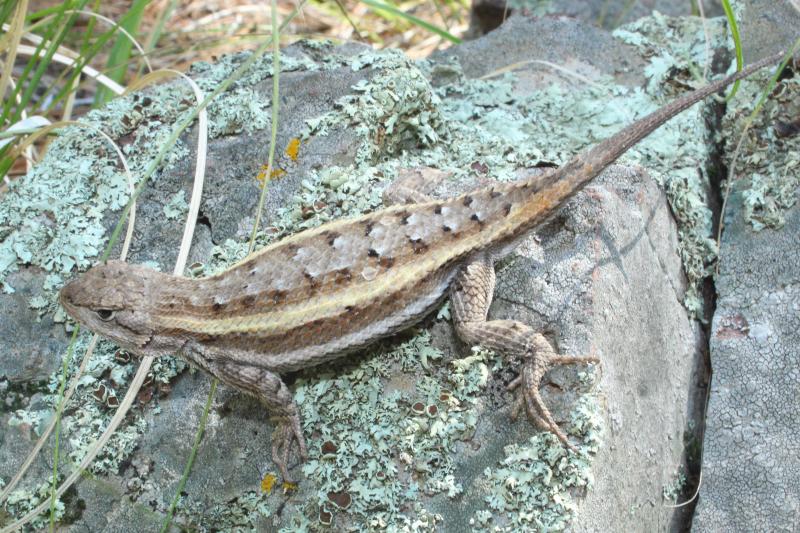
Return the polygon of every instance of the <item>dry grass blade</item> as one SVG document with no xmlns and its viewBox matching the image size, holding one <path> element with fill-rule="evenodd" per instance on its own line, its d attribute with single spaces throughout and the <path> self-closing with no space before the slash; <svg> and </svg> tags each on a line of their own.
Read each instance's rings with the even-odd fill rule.
<svg viewBox="0 0 800 533">
<path fill-rule="evenodd" d="M 60 128 L 68 126 L 75 126 L 87 128 L 100 135 L 107 140 L 119 157 L 127 178 L 130 194 L 134 189 L 134 180 L 126 158 L 117 144 L 104 132 L 93 127 L 80 122 L 70 121 L 63 121 L 54 123 L 40 129 L 27 137 L 14 149 L 20 152 L 40 138 Z M 22 478 L 36 456 L 57 424 L 58 418 L 56 415 L 41 435 L 16 474 L 0 494 L 0 502 L 4 501 Z M 98 337 L 94 335 L 86 351 L 78 370 L 68 386 L 63 398 L 60 402 L 62 406 L 66 404 L 73 394 L 95 347 Z M 129 220 L 121 255 L 123 259 L 127 256 L 132 238 L 135 221 L 135 208 Z"/>
<path fill-rule="evenodd" d="M 176 276 L 183 273 L 191 244 L 191 240 L 195 227 L 201 198 L 205 172 L 205 162 L 207 154 L 208 130 L 208 119 L 205 107 L 198 112 L 198 149 L 193 190 L 182 240 L 174 271 Z M 54 497 L 60 497 L 92 462 L 122 421 L 129 410 L 147 376 L 153 360 L 151 357 L 144 357 L 126 393 L 105 431 L 89 449 L 79 465 L 54 492 Z M 161 79 L 167 75 L 177 75 L 187 80 L 192 87 L 199 105 L 207 99 L 196 83 L 181 73 L 176 71 L 166 72 L 162 71 L 150 76 L 150 81 Z M 48 508 L 49 503 L 45 501 L 24 517 L 2 531 L 4 533 L 23 526 Z M 134 209 L 130 209 L 131 216 L 128 220 L 128 235 L 132 235 Z M 127 244 L 122 247 L 127 254 Z M 134 190 L 130 193 L 134 198 Z M 84 355 L 85 361 L 89 357 Z M 74 390 L 71 383 L 70 389 Z"/>
<path fill-rule="evenodd" d="M 10 87 L 12 70 L 15 63 L 19 45 L 24 31 L 24 27 L 25 15 L 27 11 L 27 0 L 20 0 L 18 3 L 10 25 L 4 25 L 5 34 L 0 39 L 0 53 L 5 51 L 6 55 L 0 77 L 0 98 L 5 98 Z"/>
</svg>

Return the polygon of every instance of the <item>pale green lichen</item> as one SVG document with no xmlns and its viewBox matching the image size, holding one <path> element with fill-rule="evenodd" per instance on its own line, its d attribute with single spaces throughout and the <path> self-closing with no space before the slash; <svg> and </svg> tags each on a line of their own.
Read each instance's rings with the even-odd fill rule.
<svg viewBox="0 0 800 533">
<path fill-rule="evenodd" d="M 670 482 L 665 484 L 662 488 L 662 496 L 665 501 L 672 504 L 676 503 L 677 499 L 683 491 L 687 482 L 687 477 L 682 467 L 675 474 Z"/>
<path fill-rule="evenodd" d="M 39 266 L 49 273 L 47 300 L 54 305 L 55 293 L 64 276 L 76 268 L 85 270 L 99 254 L 105 243 L 105 215 L 120 209 L 127 203 L 129 187 L 115 154 L 103 138 L 91 129 L 68 127 L 51 144 L 43 160 L 24 178 L 13 182 L 0 205 L 0 282 L 6 292 L 14 291 L 5 278 L 22 264 Z M 114 100 L 103 110 L 91 112 L 82 118 L 83 122 L 106 132 L 121 143 L 133 173 L 141 171 L 170 132 L 162 122 L 174 122 L 187 107 L 181 104 L 181 90 L 156 88 L 147 96 L 137 95 Z M 186 153 L 180 143 L 166 158 L 167 168 Z"/>
<path fill-rule="evenodd" d="M 11 516 L 22 516 L 28 513 L 42 503 L 50 501 L 50 496 L 51 486 L 50 482 L 42 482 L 35 488 L 31 490 L 25 489 L 17 489 L 11 492 L 3 503 L 1 508 Z M 43 531 L 47 529 L 49 523 L 50 517 L 49 513 L 45 513 L 38 516 L 30 522 L 29 527 L 34 531 Z M 54 507 L 54 511 L 55 520 L 58 521 L 65 515 L 65 506 L 61 499 L 56 499 Z"/>
<path fill-rule="evenodd" d="M 268 495 L 258 493 L 254 491 L 248 491 L 228 501 L 217 504 L 209 508 L 204 504 L 193 501 L 189 498 L 181 498 L 178 505 L 181 510 L 180 523 L 186 530 L 199 531 L 222 531 L 239 532 L 263 530 L 263 521 L 274 515 L 274 507 L 270 503 Z"/>
<path fill-rule="evenodd" d="M 744 215 L 754 230 L 782 227 L 785 221 L 783 213 L 797 202 L 797 192 L 800 183 L 800 137 L 796 135 L 786 135 L 779 137 L 777 132 L 781 125 L 794 123 L 800 111 L 800 84 L 796 76 L 781 81 L 779 89 L 774 92 L 755 119 L 741 147 L 735 170 L 735 176 L 744 180 L 734 183 L 735 190 L 740 190 L 745 210 Z M 727 157 L 731 157 L 742 133 L 745 120 L 749 116 L 753 101 L 757 99 L 763 89 L 763 84 L 753 80 L 746 80 L 731 105 L 733 111 L 726 116 L 725 127 L 732 132 L 726 139 Z"/>
<path fill-rule="evenodd" d="M 499 468 L 488 467 L 484 473 L 483 491 L 488 509 L 476 511 L 471 521 L 474 529 L 484 531 L 561 531 L 567 527 L 576 509 L 572 492 L 575 488 L 588 490 L 593 482 L 590 466 L 592 456 L 599 450 L 603 428 L 603 421 L 596 398 L 590 395 L 585 395 L 580 398 L 571 414 L 571 422 L 568 432 L 582 440 L 581 455 L 568 452 L 551 433 L 540 433 L 533 436 L 525 444 L 512 444 L 505 447 L 506 456 Z"/>
<path fill-rule="evenodd" d="M 474 410 L 480 399 L 476 388 L 469 392 L 470 386 L 480 375 L 477 370 L 455 371 L 448 380 L 439 372 L 424 369 L 420 353 L 428 359 L 441 359 L 441 353 L 430 345 L 430 334 L 422 332 L 411 340 L 391 350 L 373 355 L 347 371 L 323 367 L 308 373 L 296 383 L 295 396 L 307 434 L 313 433 L 309 443 L 311 457 L 303 467 L 303 472 L 316 488 L 318 507 L 331 509 L 328 493 L 347 492 L 353 503 L 345 510 L 334 510 L 361 524 L 380 523 L 393 524 L 397 527 L 408 527 L 415 517 L 403 513 L 423 494 L 430 495 L 442 493 L 454 498 L 462 489 L 453 476 L 456 460 L 454 444 L 474 431 L 476 420 Z"/>
<path fill-rule="evenodd" d="M 356 156 L 356 163 L 375 163 L 383 157 L 398 155 L 401 151 L 427 147 L 436 144 L 445 131 L 439 111 L 439 99 L 433 92 L 427 79 L 414 64 L 398 50 L 388 50 L 380 54 L 370 51 L 358 55 L 350 61 L 352 70 L 360 70 L 368 66 L 376 70 L 376 74 L 368 80 L 362 80 L 352 87 L 355 94 L 342 97 L 337 102 L 335 110 L 309 122 L 304 138 L 314 134 L 324 135 L 333 128 L 345 125 L 354 127 L 357 135 L 367 142 L 361 143 Z"/>
<path fill-rule="evenodd" d="M 120 210 L 128 200 L 129 184 L 114 151 L 95 130 L 105 131 L 120 145 L 134 176 L 140 175 L 172 132 L 173 128 L 196 102 L 187 84 L 179 82 L 155 86 L 145 92 L 114 99 L 102 109 L 92 111 L 80 120 L 95 129 L 67 127 L 54 139 L 42 161 L 24 178 L 13 181 L 0 204 L 0 282 L 5 293 L 15 290 L 7 281 L 7 276 L 22 264 L 38 266 L 50 273 L 62 276 L 76 269 L 85 270 L 100 253 L 105 243 L 106 230 L 104 217 L 109 213 Z M 256 98 L 254 86 L 272 75 L 272 57 L 264 56 L 249 74 L 209 105 L 209 133 L 212 138 L 220 135 L 252 131 L 269 125 L 270 110 L 268 98 Z M 193 66 L 197 84 L 208 93 L 238 66 L 239 55 L 224 57 L 217 65 L 198 63 Z M 283 55 L 280 66 L 284 72 L 317 68 L 310 59 Z M 187 149 L 180 140 L 167 156 L 163 168 L 168 169 L 189 155 Z M 55 291 L 60 285 L 52 284 L 48 292 L 49 310 L 55 310 Z"/>
<path fill-rule="evenodd" d="M 367 52 L 348 58 L 335 58 L 325 64 L 376 69 L 370 78 L 337 103 L 334 111 L 310 123 L 308 134 L 320 135 L 344 124 L 355 129 L 361 142 L 354 165 L 345 167 L 333 166 L 307 174 L 300 189 L 273 222 L 278 231 L 260 232 L 259 245 L 335 218 L 366 212 L 380 206 L 380 191 L 402 168 L 430 165 L 452 173 L 452 181 L 466 181 L 480 175 L 508 181 L 516 177 L 519 168 L 566 161 L 578 150 L 610 135 L 635 118 L 658 107 L 645 92 L 625 88 L 568 90 L 550 86 L 520 98 L 514 91 L 515 78 L 511 74 L 492 80 L 466 80 L 455 62 L 441 64 L 413 63 L 393 53 Z M 380 350 L 359 362 L 320 368 L 301 376 L 295 385 L 295 396 L 301 408 L 312 458 L 303 468 L 316 493 L 303 504 L 288 503 L 291 518 L 286 531 L 319 529 L 317 517 L 322 508 L 333 513 L 335 524 L 361 529 L 428 531 L 442 526 L 440 516 L 426 508 L 431 497 L 454 498 L 466 490 L 457 474 L 455 445 L 472 437 L 483 408 L 484 389 L 497 362 L 480 351 L 446 366 L 424 332 L 396 348 Z M 503 464 L 488 466 L 484 487 L 488 509 L 475 511 L 475 527 L 503 529 L 541 524 L 556 528 L 566 524 L 573 506 L 567 489 L 590 486 L 589 460 L 567 456 L 560 444 L 547 434 L 538 434 L 525 444 L 509 445 Z M 694 162 L 706 156 L 696 111 L 669 124 L 625 156 L 625 160 L 646 163 L 686 186 L 674 196 L 686 199 L 686 210 L 703 209 L 690 176 L 697 176 Z M 248 491 L 235 501 L 220 505 L 215 524 L 221 529 L 248 528 L 273 514 L 275 501 Z M 597 449 L 600 431 L 599 408 L 594 396 L 581 397 L 568 429 L 590 454 Z M 218 247 L 203 273 L 213 273 L 246 255 L 247 244 L 230 241 Z M 232 113 L 215 131 L 239 131 L 246 121 L 257 120 L 269 109 L 261 105 Z M 194 68 L 210 84 L 235 67 L 237 58 L 225 58 L 220 71 L 206 64 Z M 327 493 L 344 491 L 353 498 L 346 510 L 332 507 Z M 424 76 L 448 76 L 453 82 L 433 88 Z M 437 406 L 433 416 L 414 412 L 417 403 Z M 135 435 L 129 435 L 114 452 L 122 456 Z M 335 453 L 321 453 L 325 438 L 336 445 Z M 708 262 L 705 229 L 699 233 L 705 255 L 700 266 Z M 125 189 L 119 181 L 105 193 L 112 197 Z M 197 506 L 188 499 L 182 501 L 183 512 L 190 513 Z M 687 217 L 702 226 L 707 220 L 702 213 Z M 262 70 L 249 81 L 259 83 L 269 76 Z M 126 381 L 126 372 L 118 370 L 111 381 Z M 92 374 L 83 388 L 87 391 L 99 379 Z M 80 406 L 96 402 L 85 391 Z M 239 97 L 247 94 L 248 84 L 241 81 Z M 296 68 L 317 68 L 300 59 Z M 95 417 L 108 416 L 93 406 Z M 111 470 L 115 462 L 101 464 Z"/>
<path fill-rule="evenodd" d="M 696 166 L 698 161 L 711 161 L 712 155 L 705 136 L 701 113 L 702 106 L 694 106 L 663 126 L 632 151 L 651 150 L 648 168 L 666 189 L 668 200 L 678 223 L 679 251 L 689 283 L 684 298 L 684 304 L 691 317 L 702 317 L 704 305 L 701 288 L 703 280 L 712 274 L 718 251 L 713 232 L 712 212 L 707 202 L 710 186 L 706 168 Z M 645 71 L 649 78 L 648 89 L 655 94 L 671 92 L 673 84 L 668 82 L 668 75 L 680 63 L 687 64 L 694 77 L 701 74 L 704 66 L 709 62 L 706 31 L 712 40 L 712 47 L 727 41 L 727 33 L 723 19 L 707 20 L 705 30 L 698 19 L 666 17 L 655 12 L 652 17 L 646 17 L 615 31 L 614 35 L 627 43 L 637 45 L 651 60 Z M 703 85 L 702 81 L 690 77 L 684 79 L 683 83 L 695 86 Z M 669 159 L 664 160 L 663 154 L 671 154 Z"/>
<path fill-rule="evenodd" d="M 101 340 L 96 346 L 93 356 L 89 361 L 69 405 L 79 407 L 66 409 L 61 421 L 62 431 L 68 444 L 67 453 L 72 462 L 77 463 L 83 458 L 87 450 L 108 424 L 114 412 L 113 408 L 123 396 L 135 368 L 135 362 L 121 363 L 117 360 L 119 351 L 113 344 Z M 137 445 L 139 437 L 146 429 L 143 419 L 139 416 L 120 427 L 92 463 L 91 470 L 96 473 L 114 473 Z M 15 411 L 8 423 L 12 426 L 28 426 L 39 436 L 51 420 L 59 401 L 58 391 L 61 377 L 60 372 L 52 374 L 44 394 L 40 395 L 36 405 Z M 153 386 L 158 383 L 166 383 L 187 366 L 182 360 L 171 358 L 162 358 L 155 361 L 151 371 Z M 88 346 L 90 334 L 79 335 L 73 351 L 73 359 L 69 362 L 67 379 L 74 375 L 80 362 L 75 354 L 83 354 Z"/>
<path fill-rule="evenodd" d="M 170 220 L 176 220 L 183 217 L 188 211 L 188 204 L 187 204 L 184 191 L 182 189 L 172 196 L 168 203 L 164 206 L 163 211 L 166 218 Z"/>
<path fill-rule="evenodd" d="M 792 160 L 785 165 L 786 174 L 782 176 L 775 175 L 765 176 L 758 173 L 753 173 L 750 180 L 750 186 L 742 192 L 745 209 L 745 217 L 751 224 L 754 230 L 759 231 L 766 228 L 781 228 L 785 223 L 784 212 L 796 203 L 796 190 L 800 184 L 800 180 L 797 176 L 800 172 L 798 160 Z"/>
<path fill-rule="evenodd" d="M 116 358 L 118 350 L 113 344 L 100 340 L 61 419 L 61 454 L 68 457 L 69 463 L 76 464 L 81 461 L 90 447 L 108 425 L 114 413 L 113 408 L 123 396 L 134 370 L 134 363 L 121 364 Z M 140 437 L 147 430 L 143 417 L 139 414 L 126 420 L 114 433 L 91 464 L 89 471 L 96 474 L 116 473 L 138 445 Z M 59 402 L 60 373 L 53 373 L 35 402 L 23 409 L 15 410 L 7 423 L 13 427 L 27 427 L 39 437 L 52 420 Z M 49 484 L 44 483 L 33 489 L 25 488 L 16 489 L 2 507 L 10 516 L 21 517 L 49 497 Z M 164 358 L 156 361 L 151 372 L 153 385 L 147 385 L 152 388 L 173 378 L 186 366 L 182 361 L 172 358 Z M 67 381 L 74 375 L 80 362 L 76 354 L 83 354 L 88 346 L 90 334 L 85 333 L 78 336 L 68 368 Z M 36 531 L 45 526 L 50 516 L 46 513 L 31 523 Z M 56 516 L 57 521 L 64 513 L 64 504 L 57 499 Z"/>
</svg>

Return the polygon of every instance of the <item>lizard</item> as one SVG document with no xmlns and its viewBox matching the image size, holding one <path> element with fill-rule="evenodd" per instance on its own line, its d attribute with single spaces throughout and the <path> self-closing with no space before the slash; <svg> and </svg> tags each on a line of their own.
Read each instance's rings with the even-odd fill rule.
<svg viewBox="0 0 800 533">
<path fill-rule="evenodd" d="M 540 381 L 551 365 L 599 363 L 598 356 L 560 355 L 546 337 L 521 321 L 488 318 L 495 282 L 494 262 L 511 252 L 518 243 L 627 150 L 678 113 L 736 81 L 780 60 L 784 53 L 771 56 L 676 99 L 574 157 L 562 166 L 510 183 L 496 183 L 447 199 L 431 199 L 408 187 L 397 186 L 388 206 L 355 218 L 335 220 L 274 242 L 216 275 L 195 279 L 169 275 L 146 267 L 115 260 L 100 263 L 66 284 L 59 293 L 60 304 L 74 320 L 138 356 L 160 356 L 175 354 L 229 385 L 260 400 L 276 422 L 271 439 L 271 457 L 286 482 L 293 482 L 288 466 L 290 451 L 296 442 L 301 460 L 309 457 L 297 405 L 281 375 L 333 360 L 416 324 L 449 297 L 456 334 L 467 344 L 484 346 L 521 361 L 520 373 L 507 387 L 516 392 L 511 411 L 512 420 L 524 411 L 535 427 L 552 432 L 569 450 L 578 451 L 552 417 L 539 392 Z"/>
</svg>

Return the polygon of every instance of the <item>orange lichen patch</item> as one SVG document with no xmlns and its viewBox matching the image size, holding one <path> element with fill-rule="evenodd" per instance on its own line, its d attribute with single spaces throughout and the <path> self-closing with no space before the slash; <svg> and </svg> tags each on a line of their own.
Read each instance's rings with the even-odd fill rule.
<svg viewBox="0 0 800 533">
<path fill-rule="evenodd" d="M 261 166 L 261 167 L 259 172 L 256 177 L 257 181 L 259 181 L 262 188 L 267 181 L 281 177 L 286 174 L 285 170 L 278 168 L 273 169 L 270 173 L 269 180 L 267 180 L 267 172 L 269 168 L 269 165 L 265 164 Z"/>
<path fill-rule="evenodd" d="M 297 161 L 299 153 L 300 143 L 300 138 L 291 138 L 286 148 L 285 153 L 292 161 Z"/>
<path fill-rule="evenodd" d="M 277 481 L 277 477 L 271 473 L 267 473 L 262 479 L 260 485 L 262 492 L 269 495 L 273 489 Z"/>
</svg>

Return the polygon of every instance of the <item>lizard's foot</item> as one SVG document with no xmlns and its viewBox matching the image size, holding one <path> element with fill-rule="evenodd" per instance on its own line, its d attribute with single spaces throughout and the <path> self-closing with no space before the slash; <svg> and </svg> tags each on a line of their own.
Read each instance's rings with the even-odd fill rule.
<svg viewBox="0 0 800 533">
<path fill-rule="evenodd" d="M 538 334 L 534 336 L 532 347 L 532 353 L 526 357 L 523 363 L 520 375 L 508 385 L 508 390 L 519 389 L 512 408 L 511 417 L 515 421 L 524 408 L 529 419 L 537 428 L 550 431 L 568 448 L 577 453 L 577 449 L 568 439 L 566 435 L 557 424 L 543 401 L 539 389 L 542 378 L 549 367 L 555 364 L 577 364 L 598 363 L 600 359 L 595 356 L 579 357 L 557 355 L 549 342 L 542 336 Z"/>
<path fill-rule="evenodd" d="M 301 428 L 299 414 L 295 412 L 285 416 L 275 417 L 278 424 L 275 428 L 272 435 L 272 459 L 280 471 L 285 482 L 290 483 L 297 483 L 289 474 L 288 467 L 289 455 L 293 442 L 297 441 L 299 448 L 299 453 L 302 461 L 308 460 L 307 446 Z"/>
</svg>

